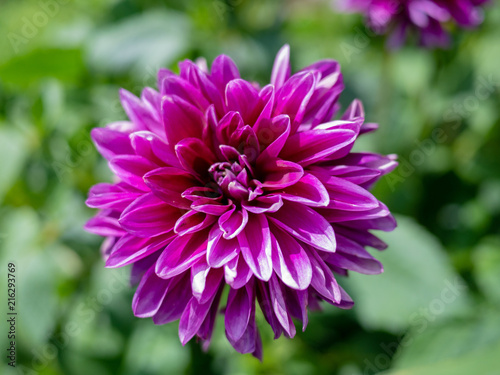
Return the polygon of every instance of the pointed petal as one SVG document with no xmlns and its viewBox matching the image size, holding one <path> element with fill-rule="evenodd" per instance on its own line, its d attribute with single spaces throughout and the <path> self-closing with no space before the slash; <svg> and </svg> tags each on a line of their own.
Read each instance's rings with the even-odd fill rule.
<svg viewBox="0 0 500 375">
<path fill-rule="evenodd" d="M 252 307 L 254 303 L 253 289 L 253 285 L 247 285 L 247 286 L 237 289 L 230 288 L 225 313 L 225 322 L 226 334 L 230 340 L 237 341 L 242 337 L 249 323 L 251 315 Z"/>
<path fill-rule="evenodd" d="M 274 62 L 270 82 L 278 89 L 283 85 L 290 76 L 291 71 L 290 60 L 290 48 L 288 44 L 285 44 L 279 51 Z"/>
<path fill-rule="evenodd" d="M 167 292 L 170 281 L 159 278 L 154 271 L 154 266 L 152 266 L 142 278 L 140 283 L 134 295 L 132 306 L 133 311 L 135 316 L 140 318 L 151 317 L 156 314 L 156 313 L 160 307 Z"/>
<path fill-rule="evenodd" d="M 206 255 L 206 249 L 208 234 L 208 230 L 203 230 L 205 231 L 197 232 L 180 237 L 176 237 L 165 249 L 160 256 L 156 264 L 156 272 L 159 277 L 166 278 L 170 278 L 182 273 L 188 269 L 202 257 Z"/>
<path fill-rule="evenodd" d="M 169 232 L 173 229 L 175 223 L 182 213 L 180 210 L 165 203 L 151 193 L 148 193 L 137 199 L 124 210 L 119 219 L 120 225 L 128 232 L 139 237 L 152 237 Z"/>
<path fill-rule="evenodd" d="M 283 282 L 292 289 L 303 290 L 307 288 L 311 283 L 312 273 L 311 263 L 308 255 L 295 239 L 282 230 L 275 226 L 272 226 L 272 256 L 273 268 L 276 273 Z"/>
<path fill-rule="evenodd" d="M 275 213 L 270 213 L 266 215 L 277 225 L 298 239 L 320 250 L 328 252 L 335 252 L 336 245 L 335 236 L 332 226 L 318 213 L 312 209 L 306 206 L 292 202 L 288 202 L 283 205 L 281 209 Z"/>
<path fill-rule="evenodd" d="M 248 222 L 243 231 L 237 237 L 239 242 L 242 256 L 256 277 L 264 281 L 268 281 L 272 274 L 272 260 L 271 255 L 272 249 L 269 225 L 265 216 L 263 215 L 248 214 Z"/>
</svg>

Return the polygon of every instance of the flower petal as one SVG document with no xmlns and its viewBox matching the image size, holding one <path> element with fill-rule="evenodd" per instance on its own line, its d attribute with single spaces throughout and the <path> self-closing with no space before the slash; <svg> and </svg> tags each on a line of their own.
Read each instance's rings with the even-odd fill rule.
<svg viewBox="0 0 500 375">
<path fill-rule="evenodd" d="M 201 138 L 202 136 L 205 125 L 205 116 L 199 109 L 186 101 L 174 95 L 172 96 L 164 96 L 162 104 L 162 113 L 163 123 L 167 140 L 170 147 L 174 147 L 178 142 L 186 138 Z"/>
<path fill-rule="evenodd" d="M 171 167 L 156 168 L 144 175 L 144 180 L 146 184 L 151 190 L 153 194 L 166 203 L 177 208 L 189 209 L 191 203 L 192 202 L 182 196 L 182 193 L 199 182 L 188 173 L 182 169 Z"/>
<path fill-rule="evenodd" d="M 248 326 L 252 310 L 254 303 L 253 284 L 245 285 L 247 286 L 237 289 L 231 288 L 229 291 L 225 313 L 225 322 L 226 334 L 230 340 L 235 341 L 239 340 L 243 335 Z"/>
<path fill-rule="evenodd" d="M 311 263 L 308 255 L 295 239 L 277 227 L 273 225 L 271 234 L 272 248 L 272 255 L 273 269 L 282 281 L 290 288 L 298 290 L 304 290 L 311 284 L 312 272 Z"/>
<path fill-rule="evenodd" d="M 260 215 L 248 214 L 248 222 L 243 231 L 238 236 L 238 242 L 240 245 L 241 253 L 244 259 L 256 277 L 264 281 L 268 281 L 272 274 L 272 260 L 271 255 L 272 249 L 269 225 L 264 215 Z"/>
<path fill-rule="evenodd" d="M 137 199 L 124 210 L 120 217 L 119 221 L 122 227 L 130 233 L 139 237 L 152 237 L 169 232 L 173 229 L 176 221 L 182 215 L 182 211 L 165 203 L 151 193 L 148 193 Z"/>
<path fill-rule="evenodd" d="M 223 266 L 227 263 L 233 259 L 238 255 L 240 250 L 237 239 L 233 238 L 234 239 L 227 240 L 222 237 L 223 233 L 217 226 L 213 226 L 210 232 L 208 241 L 207 252 L 207 262 L 210 267 L 218 268 Z"/>
<path fill-rule="evenodd" d="M 336 246 L 335 235 L 332 227 L 322 216 L 312 209 L 306 206 L 292 202 L 286 202 L 278 212 L 267 214 L 271 221 L 298 239 L 320 250 L 328 252 L 335 252 Z"/>
<path fill-rule="evenodd" d="M 134 295 L 132 303 L 132 308 L 135 316 L 140 318 L 151 317 L 156 314 L 156 313 L 160 307 L 167 292 L 169 284 L 171 280 L 165 280 L 158 277 L 154 271 L 154 266 L 152 266 L 143 277 Z"/>
<path fill-rule="evenodd" d="M 290 60 L 290 48 L 288 44 L 285 44 L 279 51 L 276 56 L 273 67 L 270 81 L 278 90 L 286 81 L 290 76 L 291 71 Z"/>
<path fill-rule="evenodd" d="M 156 264 L 156 272 L 159 277 L 164 278 L 170 278 L 184 272 L 192 266 L 197 261 L 206 254 L 206 249 L 208 234 L 208 230 L 200 231 L 192 234 L 188 234 L 181 237 L 176 237 L 165 249 L 160 256 Z"/>
</svg>

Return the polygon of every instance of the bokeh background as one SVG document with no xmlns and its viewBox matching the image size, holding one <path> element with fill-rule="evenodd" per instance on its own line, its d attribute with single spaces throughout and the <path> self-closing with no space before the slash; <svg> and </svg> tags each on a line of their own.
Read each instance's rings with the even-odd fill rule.
<svg viewBox="0 0 500 375">
<path fill-rule="evenodd" d="M 412 44 L 397 51 L 385 51 L 384 40 L 364 28 L 361 15 L 336 14 L 328 1 L 198 0 L 161 1 L 149 0 L 3 0 L 0 4 L 0 244 L 2 374 L 84 375 L 229 374 L 328 374 L 351 375 L 386 373 L 393 375 L 496 375 L 500 371 L 500 6 L 492 3 L 487 9 L 484 24 L 474 31 L 454 30 L 453 46 L 443 51 L 423 50 Z M 274 55 L 285 42 L 291 44 L 294 71 L 321 58 L 334 58 L 342 64 L 346 87 L 341 99 L 344 108 L 355 96 L 364 102 L 368 121 L 380 123 L 380 131 L 360 139 L 356 149 L 400 154 L 400 168 L 380 182 L 373 192 L 396 213 L 400 227 L 382 238 L 391 246 L 378 255 L 385 266 L 385 274 L 375 276 L 352 275 L 339 281 L 357 301 L 353 310 L 344 311 L 326 305 L 323 312 L 311 313 L 309 327 L 292 340 L 272 340 L 272 332 L 262 320 L 258 321 L 264 340 L 264 362 L 234 352 L 225 338 L 220 318 L 210 350 L 204 354 L 195 342 L 182 347 L 178 340 L 176 324 L 155 327 L 150 319 L 135 319 L 130 308 L 133 291 L 128 285 L 128 269 L 105 269 L 99 253 L 101 238 L 84 232 L 81 226 L 95 213 L 83 204 L 90 185 L 111 179 L 109 170 L 90 142 L 89 129 L 125 118 L 117 97 L 120 86 L 138 94 L 144 86 L 155 86 L 157 68 L 165 66 L 177 71 L 177 61 L 205 56 L 210 63 L 220 52 L 230 55 L 237 63 L 244 78 L 264 83 L 268 82 Z M 17 369 L 7 367 L 7 262 L 17 264 Z"/>
</svg>

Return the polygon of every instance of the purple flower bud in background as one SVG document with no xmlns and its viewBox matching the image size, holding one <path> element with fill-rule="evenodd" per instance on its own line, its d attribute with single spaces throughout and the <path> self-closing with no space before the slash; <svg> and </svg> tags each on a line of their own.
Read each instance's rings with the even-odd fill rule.
<svg viewBox="0 0 500 375">
<path fill-rule="evenodd" d="M 460 27 L 471 28 L 480 24 L 483 20 L 483 11 L 480 6 L 489 0 L 336 0 L 335 3 L 340 10 L 363 13 L 366 17 L 366 21 L 369 27 L 380 34 L 390 34 L 388 41 L 389 47 L 396 48 L 403 45 L 409 32 L 414 32 L 418 35 L 420 44 L 427 47 L 445 47 L 449 45 L 449 36 L 444 27 L 445 23 L 454 23 Z"/>
<path fill-rule="evenodd" d="M 349 270 L 366 274 L 379 274 L 383 267 L 365 248 L 385 249 L 386 245 L 369 231 L 374 230 L 391 231 L 397 226 L 389 210 L 368 191 L 377 180 L 396 166 L 395 156 L 350 152 L 358 136 L 376 130 L 377 124 L 366 123 L 362 104 L 357 99 L 338 117 L 338 99 L 344 87 L 339 64 L 332 60 L 319 61 L 291 76 L 288 45 L 277 54 L 269 85 L 262 87 L 241 79 L 235 63 L 225 55 L 217 57 L 208 72 L 205 62 L 195 63 L 188 60 L 180 63 L 180 75 L 162 69 L 158 76 L 159 91 L 145 88 L 140 99 L 122 89 L 121 100 L 129 120 L 94 129 L 92 137 L 100 153 L 107 159 L 116 179 L 115 183 L 100 183 L 91 188 L 87 204 L 101 211 L 85 225 L 88 231 L 106 237 L 102 250 L 108 267 L 132 266 L 132 283 L 139 283 L 131 306 L 137 317 L 151 317 L 156 325 L 179 320 L 179 335 L 183 345 L 196 335 L 208 347 L 216 318 L 222 307 L 227 339 L 238 352 L 262 356 L 262 346 L 255 319 L 257 303 L 276 337 L 296 334 L 293 318 L 301 320 L 305 330 L 309 309 L 318 308 L 321 300 L 342 308 L 350 308 L 354 303 L 336 281 L 336 275 L 347 275 Z M 224 288 L 228 289 L 227 299 L 221 303 Z"/>
</svg>

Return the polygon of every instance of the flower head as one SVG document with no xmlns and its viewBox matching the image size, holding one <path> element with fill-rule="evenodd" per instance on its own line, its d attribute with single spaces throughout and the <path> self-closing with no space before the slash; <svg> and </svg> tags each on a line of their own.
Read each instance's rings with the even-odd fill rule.
<svg viewBox="0 0 500 375">
<path fill-rule="evenodd" d="M 294 317 L 307 326 L 308 309 L 318 308 L 321 300 L 342 308 L 349 308 L 354 303 L 338 284 L 334 275 L 347 275 L 349 270 L 369 274 L 382 273 L 382 266 L 364 247 L 383 249 L 387 246 L 371 233 L 371 229 L 392 230 L 396 224 L 388 209 L 366 189 L 396 166 L 395 156 L 350 152 L 358 135 L 376 130 L 377 124 L 365 123 L 362 105 L 356 99 L 338 120 L 332 120 L 339 108 L 337 100 L 344 87 L 339 64 L 332 60 L 320 61 L 290 76 L 289 49 L 287 45 L 278 52 L 269 85 L 262 87 L 241 79 L 236 65 L 226 56 L 217 57 L 208 72 L 205 62 L 182 61 L 179 76 L 165 69 L 159 72 L 159 92 L 147 87 L 139 98 L 122 89 L 121 100 L 129 119 L 92 130 L 92 138 L 117 178 L 115 183 L 100 183 L 91 188 L 87 204 L 101 211 L 85 225 L 88 231 L 107 237 L 102 249 L 108 268 L 132 264 L 132 283 L 139 283 L 132 304 L 134 314 L 139 317 L 151 317 L 157 325 L 179 320 L 179 334 L 183 345 L 196 335 L 208 346 L 224 288 L 228 289 L 227 300 L 222 303 L 227 338 L 237 351 L 261 357 L 262 347 L 255 320 L 256 302 L 277 337 L 295 335 Z"/>
<path fill-rule="evenodd" d="M 483 14 L 480 6 L 489 0 L 340 0 L 342 9 L 352 11 L 364 13 L 369 27 L 379 34 L 388 33 L 392 34 L 388 41 L 390 47 L 398 47 L 402 45 L 409 31 L 416 31 L 419 36 L 421 45 L 431 47 L 446 47 L 449 43 L 449 37 L 443 25 L 448 22 L 455 22 L 459 27 L 470 28 L 479 25 L 483 19 Z"/>
</svg>

